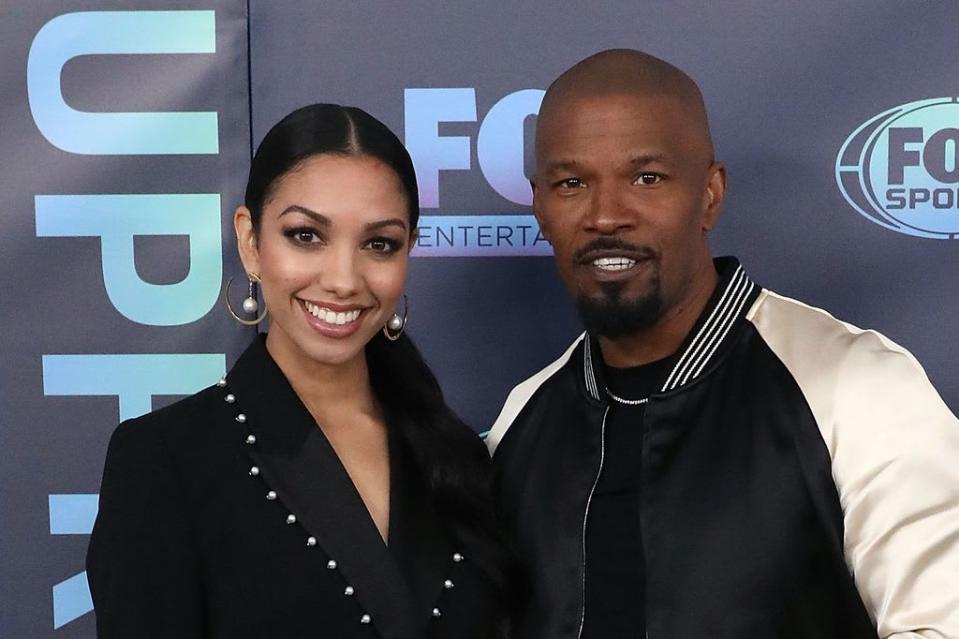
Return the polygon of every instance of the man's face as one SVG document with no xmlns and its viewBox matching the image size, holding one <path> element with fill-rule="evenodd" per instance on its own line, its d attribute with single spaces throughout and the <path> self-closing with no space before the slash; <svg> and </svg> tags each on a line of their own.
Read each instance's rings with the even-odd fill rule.
<svg viewBox="0 0 959 639">
<path fill-rule="evenodd" d="M 712 269 L 706 235 L 718 215 L 725 184 L 723 166 L 712 163 L 704 131 L 691 124 L 686 106 L 670 96 L 616 95 L 569 99 L 554 107 L 541 122 L 537 137 L 537 174 L 533 181 L 535 214 L 543 231 L 552 244 L 559 272 L 590 332 L 613 338 L 647 329 L 684 302 L 707 267 Z"/>
</svg>

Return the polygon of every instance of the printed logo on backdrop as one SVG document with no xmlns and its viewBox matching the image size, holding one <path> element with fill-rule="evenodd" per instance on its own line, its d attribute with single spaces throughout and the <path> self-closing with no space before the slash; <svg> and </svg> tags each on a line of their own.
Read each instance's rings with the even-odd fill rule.
<svg viewBox="0 0 959 639">
<path fill-rule="evenodd" d="M 528 177 L 524 173 L 525 156 L 524 129 L 527 118 L 537 115 L 544 93 L 541 89 L 523 89 L 502 97 L 479 121 L 474 88 L 409 88 L 404 94 L 405 142 L 416 168 L 421 207 L 426 214 L 420 217 L 418 239 L 412 255 L 419 257 L 462 257 L 539 256 L 552 254 L 552 248 L 540 232 L 535 217 L 527 212 L 532 200 Z M 425 210 L 442 208 L 439 175 L 441 171 L 473 171 L 471 159 L 471 138 L 466 136 L 444 136 L 439 134 L 440 124 L 450 122 L 468 123 L 478 121 L 480 125 L 475 142 L 479 168 L 487 184 L 503 198 L 526 210 L 512 214 L 467 212 L 462 214 L 432 215 Z"/>
<path fill-rule="evenodd" d="M 897 232 L 917 237 L 943 239 L 959 239 L 959 98 L 938 98 L 912 102 L 886 111 L 870 119 L 854 131 L 843 144 L 836 162 L 836 177 L 839 188 L 849 204 L 870 221 Z"/>
<path fill-rule="evenodd" d="M 111 193 L 119 186 L 106 177 L 95 193 L 35 194 L 36 237 L 97 237 L 101 243 L 102 281 L 112 307 L 132 323 L 156 326 L 182 326 L 206 316 L 217 299 L 222 281 L 221 210 L 220 193 Z M 87 11 L 62 14 L 43 24 L 32 41 L 26 65 L 27 95 L 35 126 L 51 145 L 75 155 L 97 156 L 218 155 L 219 124 L 217 112 L 83 112 L 66 103 L 60 80 L 66 63 L 78 56 L 216 54 L 216 17 L 214 11 Z M 116 396 L 120 421 L 149 412 L 155 395 L 189 395 L 212 383 L 226 371 L 223 353 L 48 353 L 42 355 L 43 393 L 47 396 Z M 133 240 L 137 236 L 189 236 L 189 271 L 182 281 L 169 284 L 145 282 L 136 271 Z M 85 493 L 48 494 L 50 535 L 90 535 L 98 509 L 98 494 Z M 52 626 L 56 630 L 94 610 L 85 572 L 78 560 L 67 577 L 52 586 Z"/>
</svg>

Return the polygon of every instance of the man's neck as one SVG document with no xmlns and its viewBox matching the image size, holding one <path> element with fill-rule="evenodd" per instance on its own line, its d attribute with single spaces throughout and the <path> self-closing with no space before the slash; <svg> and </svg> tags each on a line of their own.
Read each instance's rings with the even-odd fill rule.
<svg viewBox="0 0 959 639">
<path fill-rule="evenodd" d="M 695 277 L 696 282 L 682 301 L 669 308 L 653 326 L 626 336 L 611 338 L 600 335 L 599 342 L 604 362 L 609 366 L 617 368 L 628 368 L 650 363 L 670 356 L 678 350 L 707 305 L 717 285 L 718 275 L 710 262 L 709 267 Z"/>
</svg>

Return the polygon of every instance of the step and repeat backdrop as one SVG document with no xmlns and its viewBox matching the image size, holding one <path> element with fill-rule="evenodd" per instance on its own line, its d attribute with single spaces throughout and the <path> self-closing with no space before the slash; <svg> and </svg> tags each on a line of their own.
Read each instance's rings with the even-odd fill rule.
<svg viewBox="0 0 959 639">
<path fill-rule="evenodd" d="M 555 4 L 549 1 L 466 3 L 269 0 L 172 1 L 2 0 L 0 4 L 0 217 L 0 318 L 0 469 L 0 638 L 94 637 L 94 618 L 83 567 L 107 441 L 116 424 L 198 390 L 222 376 L 254 334 L 230 320 L 221 301 L 227 278 L 241 275 L 231 225 L 232 210 L 241 201 L 251 150 L 274 122 L 297 106 L 320 101 L 359 105 L 387 123 L 407 144 L 418 171 L 423 215 L 410 278 L 410 330 L 439 376 L 453 405 L 479 433 L 486 430 L 511 386 L 552 359 L 579 331 L 529 207 L 528 179 L 535 117 L 545 88 L 558 73 L 592 52 L 611 47 L 640 48 L 675 63 L 701 84 L 710 113 L 718 155 L 728 166 L 731 193 L 713 241 L 716 254 L 738 254 L 756 281 L 861 325 L 877 328 L 915 353 L 952 409 L 959 410 L 959 328 L 959 86 L 955 81 L 955 3 L 881 1 L 792 3 L 635 1 Z"/>
</svg>

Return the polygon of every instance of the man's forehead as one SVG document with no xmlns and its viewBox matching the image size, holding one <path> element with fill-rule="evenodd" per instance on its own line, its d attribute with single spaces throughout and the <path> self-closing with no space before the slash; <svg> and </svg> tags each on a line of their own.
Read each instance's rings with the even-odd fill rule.
<svg viewBox="0 0 959 639">
<path fill-rule="evenodd" d="M 633 96 L 612 95 L 600 97 L 593 96 L 572 101 L 541 116 L 537 121 L 536 140 L 537 148 L 544 147 L 575 145 L 579 142 L 628 135 L 639 135 L 659 137 L 659 133 L 669 129 L 674 134 L 684 127 L 682 115 L 677 103 L 666 96 L 637 98 Z"/>
<path fill-rule="evenodd" d="M 621 165 L 635 159 L 658 156 L 665 161 L 688 150 L 709 144 L 708 133 L 701 118 L 686 102 L 669 93 L 633 93 L 613 92 L 600 95 L 588 95 L 566 98 L 551 104 L 549 109 L 538 118 L 536 134 L 536 158 L 541 170 L 547 170 L 546 163 L 577 161 L 584 161 L 588 155 L 599 152 L 613 157 L 601 158 Z"/>
<path fill-rule="evenodd" d="M 658 137 L 666 129 L 677 135 L 683 129 L 696 129 L 695 118 L 686 116 L 682 104 L 673 97 L 666 95 L 635 96 L 620 94 L 611 94 L 603 96 L 588 96 L 556 105 L 537 119 L 536 140 L 537 148 L 559 144 L 575 144 L 579 140 L 621 135 L 637 135 Z"/>
<path fill-rule="evenodd" d="M 677 158 L 677 154 L 668 149 L 649 148 L 645 149 L 633 149 L 624 147 L 610 152 L 586 152 L 578 153 L 574 151 L 565 155 L 555 154 L 548 154 L 540 158 L 539 165 L 541 174 L 549 174 L 590 171 L 601 166 L 605 166 L 626 171 L 640 170 L 660 165 L 669 165 L 675 162 Z"/>
<path fill-rule="evenodd" d="M 562 120 L 572 118 L 587 119 L 610 118 L 628 118 L 647 113 L 666 114 L 675 112 L 677 108 L 683 108 L 683 101 L 673 94 L 662 92 L 634 92 L 612 91 L 610 92 L 592 92 L 587 94 L 563 97 L 554 101 L 540 112 L 538 121 L 547 123 L 553 120 Z"/>
</svg>

